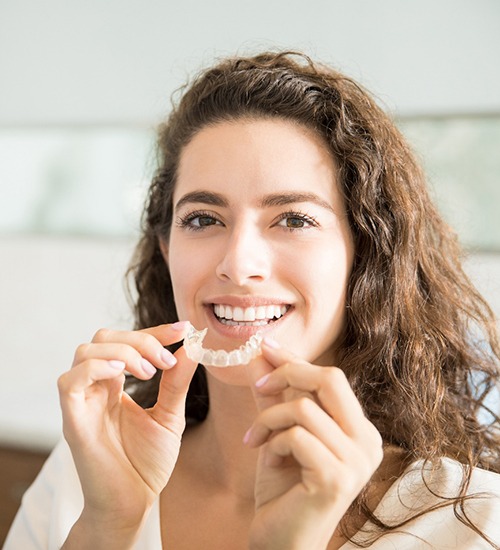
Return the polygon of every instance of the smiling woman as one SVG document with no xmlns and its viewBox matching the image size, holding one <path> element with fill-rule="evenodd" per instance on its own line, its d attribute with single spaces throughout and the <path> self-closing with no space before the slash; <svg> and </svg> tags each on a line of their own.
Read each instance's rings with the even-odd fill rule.
<svg viewBox="0 0 500 550">
<path fill-rule="evenodd" d="M 336 182 L 336 168 L 325 144 L 308 129 L 286 121 L 258 120 L 220 123 L 201 130 L 184 149 L 181 156 L 174 195 L 174 221 L 167 238 L 161 238 L 162 250 L 170 269 L 177 313 L 181 319 L 189 319 L 196 328 L 209 328 L 206 340 L 211 348 L 234 349 L 258 331 L 263 330 L 298 355 L 317 364 L 334 364 L 330 346 L 337 339 L 343 324 L 347 278 L 352 264 L 353 246 L 343 200 Z M 242 318 L 237 324 L 224 323 L 215 315 L 214 306 L 227 306 L 244 310 L 261 306 L 273 306 L 286 313 L 272 321 L 264 328 Z"/>
<path fill-rule="evenodd" d="M 492 312 L 461 270 L 459 245 L 429 199 L 423 175 L 401 134 L 364 89 L 344 75 L 301 56 L 284 52 L 226 60 L 202 73 L 187 89 L 159 133 L 160 164 L 151 186 L 144 216 L 143 232 L 131 270 L 137 290 L 135 331 L 98 330 L 92 342 L 77 347 L 73 367 L 59 381 L 65 437 L 26 496 L 5 548 L 211 548 L 291 549 L 414 548 L 500 548 L 499 418 L 488 408 L 488 395 L 499 383 L 499 348 Z"/>
</svg>

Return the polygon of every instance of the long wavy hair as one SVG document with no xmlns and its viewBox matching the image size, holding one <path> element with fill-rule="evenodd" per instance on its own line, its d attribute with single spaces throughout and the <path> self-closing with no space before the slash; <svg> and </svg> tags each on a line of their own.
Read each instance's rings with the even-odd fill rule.
<svg viewBox="0 0 500 550">
<path fill-rule="evenodd" d="M 385 442 L 401 449 L 409 462 L 419 459 L 432 464 L 445 455 L 464 464 L 465 478 L 452 504 L 459 519 L 473 528 L 463 510 L 472 466 L 500 472 L 499 417 L 488 405 L 488 395 L 499 383 L 499 351 L 494 314 L 461 269 L 461 251 L 454 233 L 442 220 L 428 194 L 424 176 L 402 134 L 366 90 L 345 75 L 294 52 L 267 52 L 256 56 L 228 58 L 198 75 L 175 102 L 168 120 L 158 130 L 158 168 L 151 185 L 143 219 L 143 231 L 130 271 L 135 283 L 135 307 L 136 329 L 177 320 L 170 275 L 159 248 L 159 239 L 168 238 L 172 220 L 172 201 L 180 155 L 187 143 L 204 127 L 223 121 L 278 118 L 301 124 L 320 134 L 335 159 L 355 246 L 355 256 L 347 291 L 346 325 L 340 341 L 335 343 L 339 361 L 367 415 L 380 432 Z M 209 406 L 204 370 L 199 366 L 188 395 L 187 416 L 194 421 L 203 421 Z M 134 384 L 133 397 L 146 408 L 155 402 L 159 376 L 150 381 Z M 397 527 L 383 524 L 367 508 L 363 491 L 355 505 L 383 531 Z"/>
</svg>

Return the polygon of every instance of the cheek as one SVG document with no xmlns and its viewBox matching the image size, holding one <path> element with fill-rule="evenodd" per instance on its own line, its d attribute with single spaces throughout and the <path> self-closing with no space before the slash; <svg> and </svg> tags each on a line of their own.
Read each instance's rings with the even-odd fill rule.
<svg viewBox="0 0 500 550">
<path fill-rule="evenodd" d="M 331 243 L 326 243 L 322 245 L 306 247 L 301 251 L 299 263 L 296 254 L 289 262 L 289 268 L 291 273 L 296 272 L 298 277 L 303 281 L 303 285 L 308 287 L 310 292 L 323 297 L 322 301 L 331 302 L 331 298 L 344 293 L 352 264 L 352 254 L 350 248 L 341 243 L 336 246 L 332 247 Z"/>
<path fill-rule="evenodd" d="M 304 297 L 309 303 L 312 326 L 318 331 L 327 333 L 330 338 L 335 339 L 343 324 L 345 316 L 345 301 L 347 285 L 352 263 L 350 249 L 342 245 L 332 249 L 330 244 L 330 250 L 325 246 L 314 250 L 310 250 L 303 259 L 302 279 Z"/>
<path fill-rule="evenodd" d="M 195 240 L 179 239 L 174 236 L 170 239 L 168 261 L 177 312 L 180 318 L 191 318 L 199 291 L 212 279 L 215 272 L 214 260 L 217 256 L 210 246 Z"/>
<path fill-rule="evenodd" d="M 169 255 L 168 262 L 175 302 L 179 318 L 186 318 L 188 307 L 188 299 L 193 297 L 196 287 L 196 282 L 199 272 L 199 268 L 192 255 L 186 247 L 178 246 L 173 239 L 169 248 Z"/>
</svg>

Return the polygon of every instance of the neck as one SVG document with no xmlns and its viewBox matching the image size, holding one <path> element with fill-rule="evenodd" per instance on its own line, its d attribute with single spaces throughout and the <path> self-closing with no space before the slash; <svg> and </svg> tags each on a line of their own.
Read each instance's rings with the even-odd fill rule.
<svg viewBox="0 0 500 550">
<path fill-rule="evenodd" d="M 210 400 L 208 417 L 200 424 L 192 428 L 186 433 L 184 444 L 187 458 L 192 464 L 193 468 L 203 476 L 203 481 L 210 480 L 214 490 L 223 490 L 245 499 L 254 499 L 255 474 L 258 450 L 250 449 L 243 444 L 244 435 L 255 419 L 257 412 L 254 399 L 249 388 L 229 385 L 219 381 L 207 373 L 207 378 Z"/>
</svg>

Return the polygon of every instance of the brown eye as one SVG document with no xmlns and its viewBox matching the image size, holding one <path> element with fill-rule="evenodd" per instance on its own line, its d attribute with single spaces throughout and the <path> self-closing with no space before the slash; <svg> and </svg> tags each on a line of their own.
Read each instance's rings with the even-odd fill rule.
<svg viewBox="0 0 500 550">
<path fill-rule="evenodd" d="M 215 225 L 218 221 L 212 217 L 208 216 L 198 216 L 192 220 L 193 225 L 201 227 L 207 227 L 205 226 Z"/>
<path fill-rule="evenodd" d="M 277 226 L 285 228 L 292 231 L 295 230 L 306 230 L 313 227 L 317 227 L 318 225 L 315 219 L 307 215 L 296 212 L 286 212 L 281 215 L 279 220 L 276 224 Z"/>
<path fill-rule="evenodd" d="M 303 228 L 305 224 L 305 222 L 303 219 L 295 217 L 289 217 L 285 219 L 286 227 L 294 229 L 299 228 Z"/>
<path fill-rule="evenodd" d="M 196 211 L 188 214 L 182 217 L 177 220 L 177 224 L 179 227 L 194 231 L 201 231 L 209 227 L 219 225 L 217 226 L 222 226 L 223 224 L 216 216 L 210 213 L 201 211 Z"/>
</svg>

